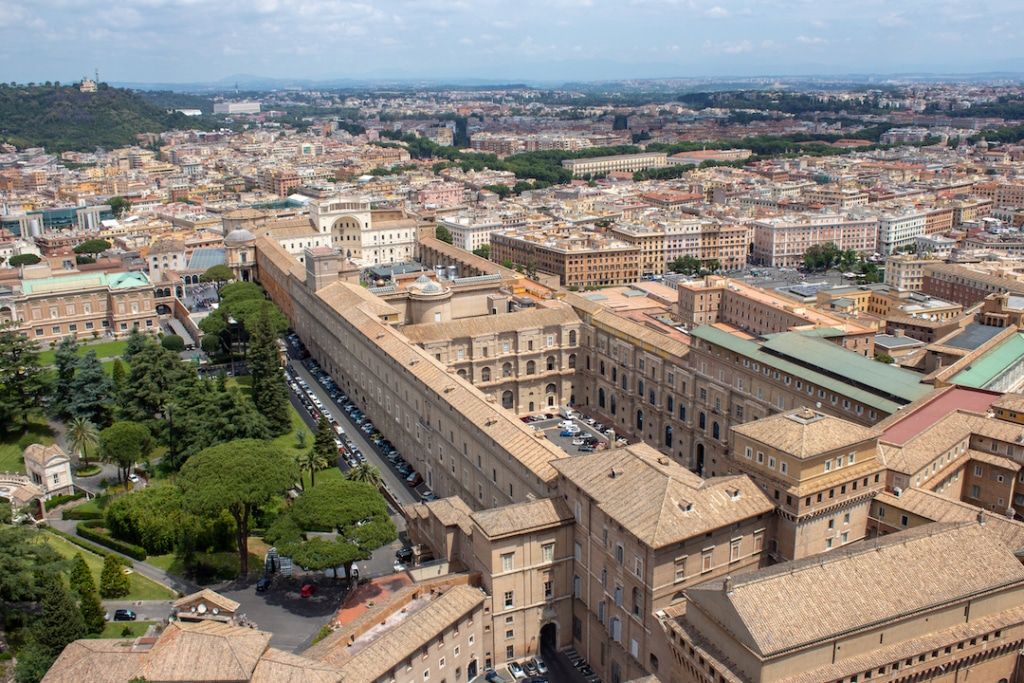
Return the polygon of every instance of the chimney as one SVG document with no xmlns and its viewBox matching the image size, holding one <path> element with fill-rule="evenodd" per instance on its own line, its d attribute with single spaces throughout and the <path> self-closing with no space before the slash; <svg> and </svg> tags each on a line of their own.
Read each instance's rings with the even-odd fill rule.
<svg viewBox="0 0 1024 683">
<path fill-rule="evenodd" d="M 732 593 L 733 587 L 733 583 L 731 575 L 727 575 L 723 582 L 723 592 L 728 595 Z"/>
<path fill-rule="evenodd" d="M 985 514 L 983 510 L 979 510 L 977 514 L 977 521 L 979 525 L 984 526 L 985 524 Z"/>
</svg>

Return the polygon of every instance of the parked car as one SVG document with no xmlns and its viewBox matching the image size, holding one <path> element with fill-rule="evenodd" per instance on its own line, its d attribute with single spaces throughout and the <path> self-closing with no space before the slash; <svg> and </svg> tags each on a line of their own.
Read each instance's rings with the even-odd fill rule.
<svg viewBox="0 0 1024 683">
<path fill-rule="evenodd" d="M 268 591 L 271 585 L 271 579 L 267 576 L 263 576 L 255 583 L 255 589 L 257 593 L 260 593 Z"/>
<path fill-rule="evenodd" d="M 315 584 L 307 583 L 302 586 L 300 590 L 300 597 L 305 598 L 309 598 L 315 593 L 316 589 Z"/>
<path fill-rule="evenodd" d="M 494 670 L 489 668 L 485 673 L 485 680 L 489 683 L 508 683 L 505 679 Z"/>
<path fill-rule="evenodd" d="M 406 477 L 406 482 L 407 486 L 412 487 L 417 486 L 423 482 L 423 478 L 419 473 L 414 471 Z"/>
<path fill-rule="evenodd" d="M 522 680 L 528 677 L 527 676 L 522 667 L 516 662 L 511 662 L 507 665 L 509 670 L 516 680 Z"/>
<path fill-rule="evenodd" d="M 137 614 L 133 611 L 129 609 L 116 609 L 113 616 L 113 621 L 135 621 L 137 618 Z"/>
<path fill-rule="evenodd" d="M 532 660 L 526 660 L 523 664 L 523 669 L 527 676 L 532 678 L 538 675 L 538 671 L 535 662 Z"/>
<path fill-rule="evenodd" d="M 542 659 L 538 657 L 535 661 L 536 662 L 537 669 L 540 675 L 546 675 L 548 672 L 548 667 Z"/>
<path fill-rule="evenodd" d="M 403 547 L 396 551 L 395 556 L 397 560 L 403 563 L 407 564 L 412 562 L 413 556 L 413 552 L 411 548 L 407 547 Z"/>
<path fill-rule="evenodd" d="M 407 567 L 405 564 L 396 560 L 393 564 L 393 572 L 397 573 L 406 571 Z"/>
</svg>

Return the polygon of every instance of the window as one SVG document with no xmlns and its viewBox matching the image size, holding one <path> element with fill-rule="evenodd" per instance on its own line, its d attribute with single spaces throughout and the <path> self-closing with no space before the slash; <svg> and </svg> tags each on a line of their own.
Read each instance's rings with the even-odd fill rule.
<svg viewBox="0 0 1024 683">
<path fill-rule="evenodd" d="M 623 586 L 616 585 L 613 595 L 616 606 L 621 607 L 623 603 Z"/>
<path fill-rule="evenodd" d="M 481 370 L 481 381 L 485 382 L 489 382 L 491 379 L 491 369 L 486 367 Z"/>
<path fill-rule="evenodd" d="M 848 543 L 849 539 L 849 532 L 843 532 L 841 535 L 841 543 L 844 544 Z"/>
<path fill-rule="evenodd" d="M 545 599 L 549 599 L 553 597 L 553 586 L 552 581 L 548 580 L 543 583 L 544 589 L 544 595 Z"/>
<path fill-rule="evenodd" d="M 542 545 L 542 558 L 544 562 L 553 562 L 554 547 L 554 543 L 550 543 Z"/>
<path fill-rule="evenodd" d="M 712 557 L 713 549 L 707 549 L 702 554 L 702 573 L 705 572 L 711 571 L 712 567 Z"/>
<path fill-rule="evenodd" d="M 748 446 L 748 447 L 745 448 L 745 455 L 746 459 L 752 459 L 752 456 L 753 452 L 752 448 Z"/>
<path fill-rule="evenodd" d="M 438 665 L 439 669 L 441 669 L 445 668 L 446 660 L 444 657 L 440 657 L 438 661 Z"/>
<path fill-rule="evenodd" d="M 730 546 L 730 562 L 734 562 L 740 560 L 741 543 L 741 539 L 732 539 Z"/>
<path fill-rule="evenodd" d="M 514 629 L 507 629 L 505 632 L 505 638 L 506 640 L 513 639 L 514 637 Z"/>
<path fill-rule="evenodd" d="M 643 560 L 640 556 L 635 556 L 634 569 L 634 575 L 642 579 L 643 575 Z"/>
<path fill-rule="evenodd" d="M 507 645 L 506 648 L 506 659 L 509 660 L 514 659 L 515 655 L 515 649 L 513 645 Z"/>
<path fill-rule="evenodd" d="M 514 570 L 514 553 L 506 553 L 501 555 L 502 571 L 506 572 Z"/>
<path fill-rule="evenodd" d="M 513 591 L 506 591 L 504 594 L 504 608 L 512 608 L 514 605 L 514 595 Z"/>
<path fill-rule="evenodd" d="M 678 583 L 685 580 L 685 568 L 687 556 L 676 557 L 674 563 L 674 581 Z"/>
<path fill-rule="evenodd" d="M 611 620 L 610 634 L 613 640 L 617 642 L 621 642 L 621 621 L 617 617 L 613 617 Z"/>
<path fill-rule="evenodd" d="M 531 360 L 527 362 L 526 369 L 526 374 L 531 375 L 535 373 L 536 362 Z"/>
<path fill-rule="evenodd" d="M 905 527 L 909 525 L 909 520 L 907 515 L 901 515 L 901 525 Z"/>
<path fill-rule="evenodd" d="M 831 471 L 832 461 L 827 459 L 824 463 L 824 470 L 826 473 Z"/>
<path fill-rule="evenodd" d="M 621 566 L 624 562 L 624 549 L 622 543 L 617 543 L 615 550 L 615 559 Z"/>
</svg>

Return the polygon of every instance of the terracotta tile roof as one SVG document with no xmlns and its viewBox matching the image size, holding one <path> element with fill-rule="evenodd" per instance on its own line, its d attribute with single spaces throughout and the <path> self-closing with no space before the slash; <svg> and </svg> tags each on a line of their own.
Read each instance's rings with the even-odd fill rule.
<svg viewBox="0 0 1024 683">
<path fill-rule="evenodd" d="M 1012 585 L 1024 585 L 1024 567 L 999 539 L 975 522 L 957 525 L 928 525 L 756 572 L 706 582 L 685 591 L 688 600 L 761 657 L 769 657 L 805 645 L 884 623 L 974 595 Z"/>
<path fill-rule="evenodd" d="M 981 514 L 986 528 L 1001 540 L 1014 554 L 1024 548 L 1024 523 L 996 514 L 989 512 L 965 502 L 948 498 L 938 493 L 922 489 L 912 488 L 901 492 L 899 496 L 886 492 L 881 493 L 875 498 L 874 503 L 893 509 L 902 510 L 935 522 L 976 522 Z"/>
<path fill-rule="evenodd" d="M 329 647 L 320 647 L 326 640 L 307 651 L 308 655 L 342 669 L 345 683 L 370 683 L 385 674 L 396 663 L 418 651 L 443 631 L 483 604 L 486 596 L 480 589 L 465 585 L 458 585 L 450 588 L 385 632 L 368 637 L 368 642 L 359 640 L 352 646 L 344 639 L 331 637 Z"/>
<path fill-rule="evenodd" d="M 991 404 L 995 408 L 1001 408 L 1005 410 L 1017 412 L 1024 414 L 1024 394 L 1016 393 L 1006 393 Z"/>
<path fill-rule="evenodd" d="M 615 330 L 617 334 L 624 334 L 636 339 L 649 351 L 660 350 L 680 358 L 685 357 L 689 352 L 689 344 L 675 339 L 664 333 L 656 331 L 638 322 L 616 314 L 598 303 L 589 300 L 579 295 L 570 293 L 565 296 L 564 300 L 576 309 L 582 318 L 605 328 Z"/>
<path fill-rule="evenodd" d="M 136 677 L 139 669 L 148 655 L 148 651 L 133 649 L 133 640 L 78 640 L 68 644 L 42 680 L 46 683 L 124 683 Z"/>
<path fill-rule="evenodd" d="M 805 407 L 738 425 L 732 428 L 736 433 L 755 440 L 765 445 L 801 458 L 811 457 L 862 443 L 881 435 L 878 430 L 862 426 L 837 417 L 818 412 Z"/>
<path fill-rule="evenodd" d="M 548 498 L 500 507 L 478 512 L 472 514 L 472 519 L 488 538 L 492 539 L 563 524 L 573 520 L 573 515 L 561 498 Z"/>
<path fill-rule="evenodd" d="M 747 476 L 732 476 L 703 479 L 646 444 L 638 444 L 612 450 L 593 457 L 576 457 L 551 463 L 565 478 L 577 486 L 609 516 L 642 542 L 654 548 L 664 547 L 758 515 L 772 513 L 774 505 Z"/>
<path fill-rule="evenodd" d="M 193 603 L 199 601 L 210 603 L 225 611 L 232 612 L 236 612 L 241 604 L 209 589 L 204 589 L 181 598 L 172 603 L 172 607 L 180 609 L 187 608 Z"/>
<path fill-rule="evenodd" d="M 270 648 L 266 652 L 257 665 L 251 679 L 251 683 L 336 683 L 342 680 L 342 671 L 337 668 L 315 660 Z"/>
<path fill-rule="evenodd" d="M 1024 435 L 1024 426 L 991 418 L 978 414 L 960 411 L 956 411 L 945 416 L 899 446 L 884 443 L 885 438 L 883 435 L 879 451 L 887 468 L 904 474 L 913 475 L 961 442 L 974 434 L 1005 442 L 1014 443 Z"/>
<path fill-rule="evenodd" d="M 1016 472 L 1020 471 L 1023 466 L 1007 457 L 973 449 L 969 449 L 967 453 L 970 460 L 974 460 L 996 467 Z"/>
<path fill-rule="evenodd" d="M 67 455 L 59 445 L 55 444 L 46 446 L 39 444 L 32 444 L 25 448 L 23 455 L 25 463 L 34 463 L 41 467 L 45 467 L 49 462 L 59 459 L 69 459 Z"/>
<path fill-rule="evenodd" d="M 272 634 L 256 630 L 212 621 L 195 622 L 171 622 L 150 651 L 137 676 L 153 681 L 247 681 L 251 676 L 260 658 L 267 649 Z"/>
</svg>

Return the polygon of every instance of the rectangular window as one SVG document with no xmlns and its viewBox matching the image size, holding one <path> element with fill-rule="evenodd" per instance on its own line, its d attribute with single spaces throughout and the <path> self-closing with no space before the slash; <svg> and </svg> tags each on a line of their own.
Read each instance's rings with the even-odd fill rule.
<svg viewBox="0 0 1024 683">
<path fill-rule="evenodd" d="M 552 581 L 549 580 L 544 582 L 544 595 L 545 599 L 549 599 L 553 597 L 553 586 Z"/>
<path fill-rule="evenodd" d="M 514 553 L 506 553 L 501 555 L 502 569 L 505 572 L 512 571 L 514 567 Z"/>
<path fill-rule="evenodd" d="M 740 560 L 741 543 L 741 539 L 734 539 L 730 545 L 730 562 L 734 562 Z"/>
<path fill-rule="evenodd" d="M 685 580 L 685 568 L 687 556 L 676 557 L 674 561 L 674 581 L 677 583 Z"/>
<path fill-rule="evenodd" d="M 702 572 L 706 572 L 711 571 L 712 567 L 712 557 L 713 549 L 707 549 L 702 554 Z"/>
<path fill-rule="evenodd" d="M 513 591 L 506 591 L 504 594 L 504 600 L 503 600 L 505 608 L 512 608 L 514 605 L 514 595 Z"/>
<path fill-rule="evenodd" d="M 542 545 L 542 560 L 545 562 L 553 562 L 554 546 L 553 542 L 552 543 Z"/>
</svg>

